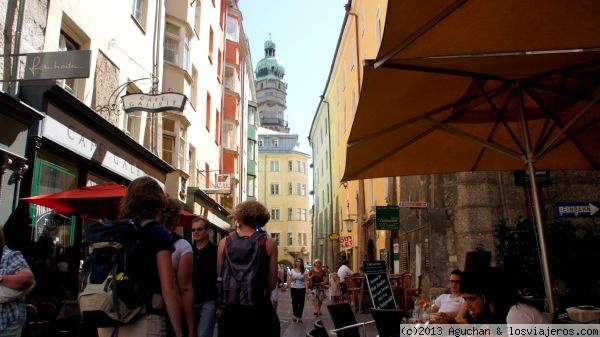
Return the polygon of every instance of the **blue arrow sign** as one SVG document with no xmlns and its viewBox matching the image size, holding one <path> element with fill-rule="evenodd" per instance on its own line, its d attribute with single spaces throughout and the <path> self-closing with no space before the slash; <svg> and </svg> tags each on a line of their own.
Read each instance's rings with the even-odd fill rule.
<svg viewBox="0 0 600 337">
<path fill-rule="evenodd" d="M 558 217 L 600 217 L 600 202 L 559 202 L 555 204 L 556 213 Z"/>
</svg>

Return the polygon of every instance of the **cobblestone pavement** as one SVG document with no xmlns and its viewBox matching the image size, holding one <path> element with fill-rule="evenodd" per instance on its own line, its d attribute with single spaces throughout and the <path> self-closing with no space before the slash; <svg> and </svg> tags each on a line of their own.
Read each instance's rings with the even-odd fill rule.
<svg viewBox="0 0 600 337">
<path fill-rule="evenodd" d="M 313 301 L 307 298 L 304 309 L 303 322 L 293 322 L 292 319 L 293 315 L 292 310 L 290 291 L 280 292 L 279 302 L 277 312 L 280 320 L 281 332 L 281 337 L 305 337 L 307 331 L 311 329 L 316 319 L 314 315 L 314 308 Z M 321 311 L 322 315 L 320 317 L 325 327 L 328 331 L 334 328 L 332 321 L 326 306 L 329 302 L 327 299 L 323 304 Z M 365 337 L 374 337 L 378 335 L 374 324 L 368 324 L 366 327 L 366 336 L 365 336 L 361 330 L 361 336 Z M 355 313 L 358 322 L 370 321 L 373 319 L 370 313 Z M 335 336 L 332 332 L 330 336 Z"/>
</svg>

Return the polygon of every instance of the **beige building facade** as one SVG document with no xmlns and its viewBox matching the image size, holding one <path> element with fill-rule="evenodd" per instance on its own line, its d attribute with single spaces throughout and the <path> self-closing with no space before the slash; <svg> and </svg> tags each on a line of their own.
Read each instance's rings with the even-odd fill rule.
<svg viewBox="0 0 600 337">
<path fill-rule="evenodd" d="M 298 148 L 298 135 L 279 132 L 262 128 L 259 128 L 258 133 L 259 168 L 258 173 L 258 200 L 270 210 L 271 219 L 265 228 L 272 238 L 278 242 L 279 263 L 292 268 L 294 258 L 301 257 L 308 264 L 314 257 L 311 251 L 312 234 L 308 184 L 309 166 L 310 155 Z"/>
</svg>

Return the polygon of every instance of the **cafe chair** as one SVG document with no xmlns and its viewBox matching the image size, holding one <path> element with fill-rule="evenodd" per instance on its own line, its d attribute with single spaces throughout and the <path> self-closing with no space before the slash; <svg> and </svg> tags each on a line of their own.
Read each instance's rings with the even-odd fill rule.
<svg viewBox="0 0 600 337">
<path fill-rule="evenodd" d="M 318 336 L 317 332 L 315 328 L 312 328 L 306 332 L 306 337 L 318 337 Z"/>
<path fill-rule="evenodd" d="M 340 303 L 336 304 L 329 304 L 327 307 L 335 329 L 329 331 L 340 337 L 361 337 L 361 329 L 362 331 L 362 336 L 366 337 L 366 325 L 375 323 L 372 321 L 358 322 L 355 316 L 350 303 Z"/>
<path fill-rule="evenodd" d="M 378 333 L 378 337 L 395 337 L 400 335 L 400 326 L 402 319 L 406 316 L 404 310 L 400 309 L 377 309 L 373 308 L 370 311 L 374 320 L 376 328 Z"/>
<path fill-rule="evenodd" d="M 318 337 L 329 337 L 329 335 L 326 329 L 325 328 L 323 323 L 321 319 L 317 319 L 314 323 L 314 328 L 316 331 Z"/>
</svg>

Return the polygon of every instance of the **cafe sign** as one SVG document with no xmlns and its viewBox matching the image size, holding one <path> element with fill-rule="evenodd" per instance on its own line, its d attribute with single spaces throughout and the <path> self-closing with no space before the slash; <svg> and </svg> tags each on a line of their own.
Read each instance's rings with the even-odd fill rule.
<svg viewBox="0 0 600 337">
<path fill-rule="evenodd" d="M 91 54 L 91 50 L 75 50 L 73 51 L 67 51 L 26 54 L 25 69 L 23 80 L 63 79 L 68 78 L 88 78 L 90 72 Z"/>
<path fill-rule="evenodd" d="M 400 230 L 400 215 L 398 206 L 376 206 L 376 215 L 375 222 L 376 230 Z"/>
<path fill-rule="evenodd" d="M 168 92 L 154 95 L 150 94 L 130 94 L 121 97 L 124 109 L 126 113 L 138 111 L 159 112 L 173 110 L 183 112 L 186 101 L 186 96 L 180 93 Z"/>
</svg>

